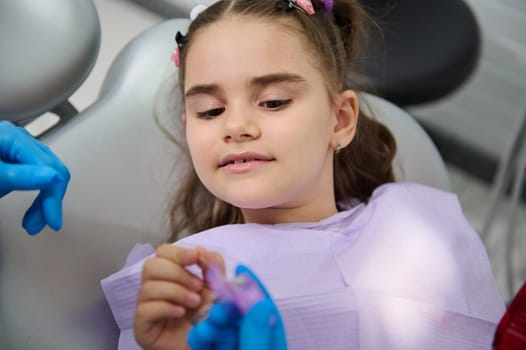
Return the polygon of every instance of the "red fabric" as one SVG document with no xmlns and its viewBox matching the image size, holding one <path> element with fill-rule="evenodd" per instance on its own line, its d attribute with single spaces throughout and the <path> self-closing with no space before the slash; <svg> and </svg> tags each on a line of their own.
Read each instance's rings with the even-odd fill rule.
<svg viewBox="0 0 526 350">
<path fill-rule="evenodd" d="M 526 349 L 526 284 L 525 282 L 516 296 L 515 296 L 500 322 L 497 328 L 494 340 L 493 346 L 495 350 L 513 350 Z"/>
</svg>

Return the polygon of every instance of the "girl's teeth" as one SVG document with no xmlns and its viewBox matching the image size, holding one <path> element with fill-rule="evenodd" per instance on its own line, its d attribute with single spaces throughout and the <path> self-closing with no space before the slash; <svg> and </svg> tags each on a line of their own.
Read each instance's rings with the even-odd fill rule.
<svg viewBox="0 0 526 350">
<path fill-rule="evenodd" d="M 233 161 L 234 164 L 238 164 L 252 161 L 255 161 L 255 159 L 245 159 L 241 160 L 237 160 Z"/>
</svg>

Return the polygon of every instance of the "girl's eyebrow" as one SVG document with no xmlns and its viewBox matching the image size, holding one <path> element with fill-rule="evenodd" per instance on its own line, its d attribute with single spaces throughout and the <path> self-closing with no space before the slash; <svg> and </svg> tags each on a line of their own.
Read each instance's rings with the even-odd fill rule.
<svg viewBox="0 0 526 350">
<path fill-rule="evenodd" d="M 258 88 L 262 88 L 272 84 L 281 83 L 304 83 L 306 80 L 302 77 L 298 75 L 289 73 L 275 73 L 256 77 L 250 80 L 249 86 Z M 213 95 L 218 93 L 222 89 L 216 84 L 205 84 L 201 85 L 197 85 L 190 88 L 185 94 L 186 98 L 196 95 L 200 94 L 204 94 Z"/>
<path fill-rule="evenodd" d="M 302 77 L 298 75 L 289 73 L 274 73 L 276 74 L 271 74 L 253 78 L 250 82 L 250 86 L 261 88 L 265 87 L 272 84 L 279 83 L 304 83 L 306 80 Z"/>
<path fill-rule="evenodd" d="M 185 97 L 187 98 L 195 95 L 202 94 L 206 94 L 211 95 L 216 94 L 218 93 L 220 89 L 218 85 L 214 84 L 209 84 L 207 85 L 197 85 L 192 87 L 185 93 Z"/>
</svg>

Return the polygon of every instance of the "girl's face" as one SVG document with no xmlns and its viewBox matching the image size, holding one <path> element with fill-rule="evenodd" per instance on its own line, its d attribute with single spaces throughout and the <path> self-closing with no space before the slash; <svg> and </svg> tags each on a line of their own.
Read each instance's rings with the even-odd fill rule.
<svg viewBox="0 0 526 350">
<path fill-rule="evenodd" d="M 186 137 L 195 170 L 204 185 L 217 197 L 241 209 L 246 222 L 269 223 L 322 220 L 336 212 L 333 184 L 333 156 L 336 145 L 346 146 L 354 134 L 354 126 L 357 112 L 356 97 L 353 92 L 350 104 L 353 116 L 350 134 L 342 138 L 339 102 L 331 101 L 322 74 L 315 68 L 303 41 L 292 31 L 277 23 L 271 23 L 249 17 L 235 17 L 219 21 L 200 30 L 189 48 L 186 59 L 185 101 L 186 109 L 183 119 L 186 124 Z"/>
</svg>

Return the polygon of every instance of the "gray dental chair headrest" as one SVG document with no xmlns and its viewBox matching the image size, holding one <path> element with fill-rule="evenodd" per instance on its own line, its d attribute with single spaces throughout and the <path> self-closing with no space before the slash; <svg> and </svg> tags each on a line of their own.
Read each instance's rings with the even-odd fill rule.
<svg viewBox="0 0 526 350">
<path fill-rule="evenodd" d="M 208 5 L 215 1 L 213 0 L 132 0 L 140 5 L 166 18 L 188 18 L 191 10 L 194 6 L 203 4 Z"/>
<path fill-rule="evenodd" d="M 80 0 L 49 0 L 45 1 L 17 0 L 15 1 L 0 1 L 0 88 L 0 119 L 15 121 L 23 121 L 53 109 L 68 99 L 71 94 L 77 89 L 89 74 L 96 60 L 100 43 L 100 27 L 95 7 L 92 1 Z"/>
</svg>

